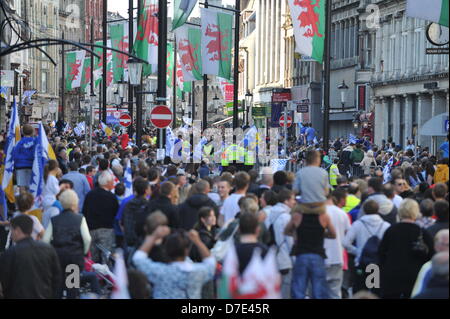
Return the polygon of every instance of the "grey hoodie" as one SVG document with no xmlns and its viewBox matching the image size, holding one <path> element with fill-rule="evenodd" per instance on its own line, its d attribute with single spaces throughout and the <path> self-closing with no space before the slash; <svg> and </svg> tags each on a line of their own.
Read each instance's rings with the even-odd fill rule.
<svg viewBox="0 0 450 319">
<path fill-rule="evenodd" d="M 389 223 L 384 221 L 378 214 L 374 215 L 367 215 L 363 216 L 352 224 L 343 241 L 343 245 L 348 251 L 350 253 L 356 256 L 355 263 L 357 265 L 359 264 L 359 260 L 363 249 L 369 238 L 375 235 L 381 240 L 386 230 L 390 227 Z M 355 247 L 352 243 L 356 241 Z"/>
<path fill-rule="evenodd" d="M 270 209 L 270 212 L 265 220 L 265 224 L 268 230 L 273 223 L 273 228 L 275 237 L 276 247 L 276 256 L 278 269 L 281 270 L 292 269 L 293 265 L 293 259 L 290 255 L 294 242 L 293 237 L 284 235 L 284 231 L 286 226 L 289 222 L 291 218 L 290 212 L 291 210 L 288 206 L 282 203 L 278 203 Z"/>
<path fill-rule="evenodd" d="M 369 196 L 367 200 L 374 200 L 379 206 L 379 212 L 383 219 L 388 220 L 391 224 L 394 223 L 398 222 L 396 214 L 397 210 L 393 202 L 383 194 L 377 193 Z M 359 213 L 358 219 L 365 215 L 364 208 L 363 210 L 363 205 Z M 389 216 L 390 213 L 393 213 L 393 215 Z"/>
</svg>

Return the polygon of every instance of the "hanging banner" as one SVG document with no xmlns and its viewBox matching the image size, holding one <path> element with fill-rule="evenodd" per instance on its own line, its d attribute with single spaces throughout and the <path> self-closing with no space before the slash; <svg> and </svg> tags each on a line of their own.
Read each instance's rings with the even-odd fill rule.
<svg viewBox="0 0 450 319">
<path fill-rule="evenodd" d="M 143 75 L 144 77 L 157 72 L 158 62 L 158 0 L 141 0 L 143 4 L 140 14 L 140 21 L 137 30 L 136 37 L 133 48 L 136 53 L 136 56 L 148 62 L 150 64 L 144 64 L 143 71 Z"/>
<path fill-rule="evenodd" d="M 65 81 L 66 85 L 65 86 L 67 91 L 70 91 L 81 86 L 82 74 L 86 52 L 87 51 L 81 50 L 80 51 L 68 52 L 65 56 L 66 60 L 65 62 L 66 68 Z"/>
<path fill-rule="evenodd" d="M 215 10 L 203 8 L 201 9 L 202 31 L 202 51 L 203 73 L 206 74 L 215 75 L 227 79 L 231 79 L 231 62 L 232 58 L 231 54 L 232 44 L 232 35 L 233 17 L 232 15 Z"/>
<path fill-rule="evenodd" d="M 295 52 L 296 52 L 307 56 L 322 64 L 325 44 L 325 22 L 326 0 L 288 0 L 290 9 L 296 43 Z"/>
<path fill-rule="evenodd" d="M 111 47 L 118 50 L 125 52 L 129 52 L 128 27 L 128 22 L 109 26 L 110 27 Z M 128 69 L 127 63 L 128 55 L 113 51 L 112 54 L 113 81 L 113 82 L 116 83 L 123 79 L 126 82 L 125 75 L 125 70 Z"/>
<path fill-rule="evenodd" d="M 177 51 L 180 56 L 180 61 L 181 67 L 184 77 L 186 81 L 202 80 L 203 76 L 202 70 L 201 39 L 201 32 L 200 28 L 193 27 L 184 25 L 184 26 L 179 28 L 175 31 L 176 35 L 177 45 Z"/>
<path fill-rule="evenodd" d="M 172 27 L 172 31 L 173 31 L 178 28 L 183 26 L 186 22 L 191 14 L 196 4 L 197 0 L 174 0 L 174 15 Z"/>
</svg>

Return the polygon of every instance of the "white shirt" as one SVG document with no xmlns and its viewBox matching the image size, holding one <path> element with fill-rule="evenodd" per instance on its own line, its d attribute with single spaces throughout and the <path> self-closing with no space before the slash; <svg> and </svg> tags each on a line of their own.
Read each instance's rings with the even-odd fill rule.
<svg viewBox="0 0 450 319">
<path fill-rule="evenodd" d="M 395 195 L 395 196 L 392 201 L 393 201 L 393 202 L 397 209 L 399 209 L 401 204 L 403 200 L 403 198 L 401 196 L 397 195 Z"/>
<path fill-rule="evenodd" d="M 49 175 L 45 184 L 42 192 L 43 200 L 43 205 L 44 207 L 48 207 L 52 205 L 56 200 L 56 195 L 60 192 L 60 188 L 58 179 L 54 176 L 53 175 Z"/>
<path fill-rule="evenodd" d="M 239 208 L 238 201 L 245 195 L 236 194 L 232 194 L 225 200 L 220 212 L 224 217 L 224 220 L 225 224 L 227 223 L 234 218 L 236 214 L 240 211 L 240 206 Z"/>
<path fill-rule="evenodd" d="M 343 210 L 338 207 L 334 205 L 327 205 L 327 212 L 334 227 L 336 232 L 336 239 L 329 239 L 325 238 L 324 243 L 324 247 L 326 254 L 327 258 L 325 261 L 326 265 L 344 265 L 343 252 L 343 247 L 342 243 L 346 233 L 350 228 L 350 220 L 347 214 Z"/>
</svg>

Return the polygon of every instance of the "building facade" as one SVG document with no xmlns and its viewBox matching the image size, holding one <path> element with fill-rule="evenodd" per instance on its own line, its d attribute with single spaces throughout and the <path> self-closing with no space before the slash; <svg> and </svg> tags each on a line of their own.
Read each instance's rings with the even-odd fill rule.
<svg viewBox="0 0 450 319">
<path fill-rule="evenodd" d="M 373 93 L 372 101 L 375 111 L 375 140 L 378 144 L 388 137 L 392 137 L 397 144 L 406 145 L 407 139 L 413 139 L 419 146 L 436 148 L 445 138 L 441 137 L 435 139 L 421 134 L 421 128 L 429 120 L 437 115 L 449 112 L 449 55 L 426 55 L 426 49 L 434 46 L 426 39 L 426 28 L 430 22 L 424 20 L 407 17 L 405 13 L 406 1 L 395 2 L 389 1 L 376 1 L 380 11 L 379 27 L 373 31 L 374 69 L 371 78 Z"/>
</svg>

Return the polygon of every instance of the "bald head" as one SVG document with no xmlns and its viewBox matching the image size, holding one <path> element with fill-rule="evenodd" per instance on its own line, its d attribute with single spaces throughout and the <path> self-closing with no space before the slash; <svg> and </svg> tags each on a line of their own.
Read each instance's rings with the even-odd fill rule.
<svg viewBox="0 0 450 319">
<path fill-rule="evenodd" d="M 432 259 L 432 271 L 433 277 L 435 277 L 448 278 L 449 274 L 449 253 L 447 252 L 440 252 L 435 255 Z"/>
<path fill-rule="evenodd" d="M 449 229 L 443 229 L 436 234 L 434 241 L 435 251 L 438 252 L 449 252 Z"/>
</svg>

